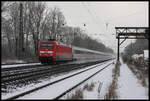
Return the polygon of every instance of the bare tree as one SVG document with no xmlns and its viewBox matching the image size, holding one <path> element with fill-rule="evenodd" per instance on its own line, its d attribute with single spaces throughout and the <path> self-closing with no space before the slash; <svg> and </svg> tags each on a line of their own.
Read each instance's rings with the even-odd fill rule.
<svg viewBox="0 0 150 101">
<path fill-rule="evenodd" d="M 57 40 L 57 37 L 61 35 L 63 33 L 61 33 L 63 29 L 65 24 L 66 24 L 65 17 L 64 16 L 58 7 L 53 7 L 55 8 L 51 9 L 50 14 L 50 20 L 49 20 L 51 24 L 50 29 L 51 34 L 50 32 L 51 36 L 50 34 L 51 38 L 53 38 Z"/>
<path fill-rule="evenodd" d="M 3 44 L 2 44 L 3 46 L 6 42 L 7 43 L 10 54 L 12 54 L 12 41 L 13 35 L 12 37 L 13 33 L 12 35 L 12 29 L 10 25 L 10 21 L 5 19 L 3 19 L 2 24 L 3 22 L 2 29 L 2 39 L 6 38 L 6 40 L 1 43 L 5 43 Z"/>
<path fill-rule="evenodd" d="M 44 3 L 36 2 L 30 2 L 28 6 L 29 6 L 29 25 L 31 33 L 33 37 L 34 47 L 34 51 L 36 55 L 37 55 L 39 40 L 40 42 L 40 35 L 42 31 L 41 30 L 42 23 L 44 15 L 43 16 L 45 9 L 45 4 Z"/>
<path fill-rule="evenodd" d="M 9 12 L 11 19 L 10 18 L 11 23 L 11 27 L 13 30 L 12 31 L 13 35 L 14 39 L 13 37 L 13 43 L 12 41 L 13 45 L 13 49 L 15 50 L 16 56 L 19 50 L 18 51 L 19 48 L 18 47 L 19 39 L 18 41 L 19 37 L 19 3 L 18 2 L 14 2 L 10 8 Z"/>
<path fill-rule="evenodd" d="M 10 2 L 2 1 L 1 4 L 1 14 L 3 12 L 7 12 L 11 6 L 13 4 Z"/>
<path fill-rule="evenodd" d="M 18 26 L 18 14 L 19 14 L 18 10 L 18 6 L 17 2 L 12 2 L 12 3 L 3 3 L 3 5 L 6 4 L 4 5 L 6 6 L 2 8 L 4 9 L 5 7 L 8 9 L 3 10 L 3 13 L 5 10 L 5 14 L 7 13 L 8 16 L 3 17 L 2 21 L 3 23 L 2 28 L 3 32 L 6 36 L 8 40 L 8 44 L 11 54 L 15 55 L 14 54 L 16 45 L 15 47 L 15 41 L 16 41 L 15 39 L 17 38 L 18 30 L 19 29 Z"/>
</svg>

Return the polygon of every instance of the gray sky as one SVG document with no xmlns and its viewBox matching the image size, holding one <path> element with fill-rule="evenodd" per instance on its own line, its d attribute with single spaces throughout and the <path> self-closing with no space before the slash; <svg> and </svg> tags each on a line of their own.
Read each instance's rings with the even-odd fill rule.
<svg viewBox="0 0 150 101">
<path fill-rule="evenodd" d="M 116 35 L 115 27 L 148 27 L 148 2 L 47 2 L 45 3 L 49 6 L 47 7 L 52 7 L 56 6 L 59 7 L 64 15 L 68 26 L 78 27 L 82 28 L 86 32 L 93 38 L 103 43 L 107 46 L 111 48 L 115 51 L 117 50 L 117 44 Z M 126 45 L 127 45 L 132 42 L 130 41 L 132 40 L 126 40 L 122 45 L 120 49 L 122 51 Z M 82 26 L 85 22 L 86 26 Z M 134 40 L 131 41 L 134 42 Z M 111 35 L 114 34 L 115 34 L 115 35 Z"/>
</svg>

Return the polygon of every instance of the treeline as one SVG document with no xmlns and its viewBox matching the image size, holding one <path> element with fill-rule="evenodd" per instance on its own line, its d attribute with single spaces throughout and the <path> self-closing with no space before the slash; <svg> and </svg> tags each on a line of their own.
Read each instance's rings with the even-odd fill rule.
<svg viewBox="0 0 150 101">
<path fill-rule="evenodd" d="M 17 54 L 19 51 L 19 49 L 17 48 L 20 42 L 18 41 L 19 39 L 19 34 L 23 34 L 24 39 L 24 43 L 23 45 L 25 50 L 24 53 L 25 53 L 24 56 L 28 56 L 37 55 L 39 42 L 42 40 L 44 40 L 47 38 L 53 38 L 61 33 L 63 29 L 64 24 L 66 23 L 64 15 L 62 13 L 59 8 L 55 7 L 56 8 L 50 8 L 48 9 L 45 3 L 39 2 L 21 2 L 23 7 L 22 12 L 22 19 L 23 29 L 23 33 L 20 33 L 20 2 L 2 2 L 1 10 L 2 16 L 1 36 L 2 38 L 2 52 L 5 53 L 1 55 L 5 57 L 10 56 L 17 56 Z"/>
<path fill-rule="evenodd" d="M 89 36 L 85 35 L 83 38 L 78 36 L 77 36 L 73 42 L 73 45 L 86 48 L 89 49 L 90 49 L 103 52 L 114 53 L 113 50 L 108 47 L 107 47 L 102 43 L 97 42 L 97 41 L 90 38 Z"/>
<path fill-rule="evenodd" d="M 106 47 L 105 46 L 105 45 L 94 40 L 93 40 L 84 33 L 83 32 L 81 28 L 68 26 L 65 18 L 63 14 L 59 8 L 58 7 L 48 8 L 46 4 L 47 3 L 39 2 L 21 2 L 22 6 L 22 16 L 20 16 L 20 2 L 1 2 L 1 37 L 2 41 L 1 45 L 2 53 L 2 58 L 7 58 L 16 57 L 16 59 L 18 55 L 17 55 L 19 51 L 18 46 L 20 42 L 19 40 L 20 34 L 24 35 L 23 36 L 24 57 L 30 57 L 37 56 L 38 48 L 39 44 L 41 40 L 51 39 L 55 39 L 59 42 L 62 42 L 66 44 L 73 44 L 73 45 L 87 48 L 100 51 L 109 52 L 113 52 L 110 48 Z M 20 17 L 22 17 L 22 24 L 23 28 L 21 33 L 20 29 Z"/>
<path fill-rule="evenodd" d="M 149 50 L 148 45 L 148 40 L 146 39 L 138 39 L 134 42 L 136 43 L 133 43 L 129 44 L 126 48 L 125 46 L 124 54 L 123 52 L 125 59 L 126 57 L 129 61 L 130 60 L 132 55 L 135 54 L 143 54 L 143 50 Z"/>
</svg>

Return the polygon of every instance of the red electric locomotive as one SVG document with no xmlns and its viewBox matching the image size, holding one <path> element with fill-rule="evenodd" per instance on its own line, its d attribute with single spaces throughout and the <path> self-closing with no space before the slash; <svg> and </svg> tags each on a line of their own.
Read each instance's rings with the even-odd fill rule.
<svg viewBox="0 0 150 101">
<path fill-rule="evenodd" d="M 41 41 L 40 43 L 38 52 L 39 60 L 42 64 L 54 62 L 63 61 L 73 60 L 72 48 L 63 44 L 58 44 L 58 42 L 54 40 L 50 40 L 46 41 Z"/>
</svg>

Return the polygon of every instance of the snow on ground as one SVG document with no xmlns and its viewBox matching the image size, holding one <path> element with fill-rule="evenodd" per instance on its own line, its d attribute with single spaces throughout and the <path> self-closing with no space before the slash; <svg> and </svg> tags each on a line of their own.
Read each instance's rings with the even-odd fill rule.
<svg viewBox="0 0 150 101">
<path fill-rule="evenodd" d="M 84 93 L 84 99 L 104 99 L 104 97 L 106 94 L 108 90 L 109 85 L 112 83 L 112 69 L 116 66 L 114 65 L 110 65 L 110 66 L 101 72 L 93 78 L 92 79 L 91 78 L 89 82 L 97 82 L 93 90 L 93 92 L 92 92 L 85 90 Z M 98 93 L 98 88 L 99 90 L 100 83 L 102 83 L 101 90 L 100 88 L 100 93 Z M 89 84 L 91 83 L 87 83 Z"/>
<path fill-rule="evenodd" d="M 140 82 L 137 78 L 131 71 L 127 66 L 127 65 L 122 62 L 122 58 L 120 58 L 121 65 L 120 70 L 120 75 L 118 79 L 118 89 L 115 91 L 117 91 L 117 95 L 120 97 L 117 99 L 148 99 L 148 89 L 150 88 L 146 88 L 142 86 Z"/>
<path fill-rule="evenodd" d="M 85 82 L 81 85 L 72 91 L 67 94 L 60 99 L 67 99 L 67 96 L 70 96 L 75 93 L 76 90 L 81 89 L 84 91 L 83 92 L 83 99 L 104 99 L 104 97 L 108 90 L 108 88 L 112 81 L 112 70 L 115 66 L 115 64 L 113 64 L 109 66 L 105 69 L 90 79 L 89 80 Z M 88 91 L 83 89 L 86 84 L 91 85 L 89 84 L 94 83 L 94 86 L 92 91 Z M 101 82 L 102 84 L 99 94 L 98 92 L 99 86 Z"/>
<path fill-rule="evenodd" d="M 2 64 L 6 64 L 15 63 L 27 63 L 25 61 L 16 59 L 12 59 L 8 60 L 2 60 Z"/>
<path fill-rule="evenodd" d="M 49 86 L 37 91 L 35 91 L 35 92 L 28 95 L 26 95 L 18 99 L 52 99 L 56 97 L 60 94 L 68 89 L 69 89 L 73 86 L 77 84 L 86 78 L 90 75 L 94 73 L 100 69 L 104 68 L 104 66 L 105 66 L 112 62 L 113 61 L 110 61 L 105 64 L 97 67 L 89 71 L 87 71 L 79 75 L 77 75 L 62 81 L 57 83 L 54 85 Z"/>
<path fill-rule="evenodd" d="M 116 90 L 118 97 L 118 99 L 147 99 L 149 98 L 148 91 L 149 88 L 144 88 L 136 77 L 130 70 L 125 63 L 124 65 L 121 58 L 120 57 L 121 64 L 120 71 L 120 75 L 118 78 L 118 83 L 117 81 L 118 86 Z M 83 90 L 83 99 L 104 99 L 104 97 L 108 90 L 109 85 L 112 83 L 112 70 L 115 66 L 115 64 L 110 65 L 110 66 L 99 73 L 92 78 L 87 81 L 80 86 L 75 89 L 64 96 L 60 99 L 67 99 L 67 96 L 73 94 L 74 94 L 75 91 L 80 88 L 83 89 L 83 88 L 87 83 L 90 84 L 93 82 L 94 83 L 94 87 L 92 91 Z M 62 84 L 52 85 L 43 89 L 44 90 L 37 91 L 34 93 L 27 96 L 22 97 L 21 99 L 44 99 L 53 98 L 61 92 L 59 91 L 63 91 L 67 89 L 73 85 L 75 85 L 78 81 L 79 80 L 83 79 L 88 74 L 92 72 L 85 73 L 87 74 L 82 74 L 82 76 L 80 77 L 76 76 L 74 79 L 70 79 L 67 83 L 66 80 L 63 86 Z M 22 92 L 26 91 L 33 88 L 38 87 L 40 86 L 67 76 L 85 69 L 83 69 L 75 71 L 71 72 L 70 72 L 66 74 L 62 74 L 56 77 L 50 77 L 52 78 L 48 81 L 44 81 L 43 79 L 43 82 L 38 84 L 27 86 L 23 88 L 21 88 L 17 91 L 15 93 L 11 94 L 2 95 L 2 99 L 4 99 L 8 97 L 16 94 Z M 99 94 L 98 92 L 99 84 L 102 83 L 102 87 Z M 93 71 L 97 71 L 97 69 L 103 68 L 101 67 L 103 66 L 99 66 Z M 91 68 L 91 66 L 87 67 L 90 68 Z"/>
<path fill-rule="evenodd" d="M 17 95 L 18 94 L 29 90 L 35 88 L 46 84 L 57 80 L 65 77 L 74 74 L 72 73 L 76 73 L 80 71 L 84 70 L 88 68 L 92 68 L 91 67 L 90 65 L 89 67 L 78 70 L 75 70 L 66 74 L 65 72 L 65 74 L 63 73 L 55 76 L 51 76 L 50 78 L 45 80 L 41 80 L 42 82 L 37 84 L 33 84 L 27 85 L 23 87 L 19 88 L 16 88 L 16 91 L 11 93 L 7 93 L 5 94 L 1 93 L 2 97 L 2 99 L 5 99 L 11 96 Z M 94 65 L 95 66 L 102 64 L 103 64 L 105 63 L 102 63 Z"/>
<path fill-rule="evenodd" d="M 1 65 L 1 68 L 6 68 L 15 67 L 22 66 L 26 66 L 39 65 L 41 64 L 42 65 L 41 63 L 31 63 L 29 64 L 22 64 L 8 65 Z M 98 59 L 88 60 L 84 60 L 80 59 L 82 60 L 72 61 L 65 64 L 72 64 L 73 63 L 78 64 L 90 62 L 101 61 L 103 59 L 96 60 Z M 15 63 L 19 63 L 19 61 L 14 60 L 17 62 Z M 21 60 L 20 59 L 20 61 L 21 61 Z"/>
<path fill-rule="evenodd" d="M 8 68 L 13 67 L 26 66 L 39 65 L 41 64 L 42 65 L 41 63 L 32 63 L 28 64 L 22 64 L 10 65 L 3 65 L 5 66 L 1 65 L 1 68 Z"/>
<path fill-rule="evenodd" d="M 116 90 L 117 91 L 118 99 L 147 99 L 149 98 L 148 93 L 148 89 L 150 88 L 144 88 L 133 73 L 130 70 L 125 63 L 124 65 L 121 59 L 121 64 L 122 64 L 120 68 L 120 75 L 118 79 L 118 86 Z M 71 94 L 75 94 L 75 91 L 79 89 L 83 90 L 83 94 L 83 99 L 104 99 L 104 97 L 108 90 L 108 88 L 112 81 L 112 70 L 115 66 L 116 65 L 111 65 L 103 71 L 95 76 L 95 77 L 89 80 L 83 84 L 79 87 L 78 87 L 74 90 L 71 92 L 70 92 L 61 98 L 62 99 L 67 99 L 67 97 L 73 95 Z M 84 90 L 83 89 L 86 84 L 91 84 L 93 82 L 94 84 L 94 89 L 91 91 Z M 100 93 L 98 93 L 98 90 L 100 82 L 103 83 L 102 86 Z"/>
</svg>

